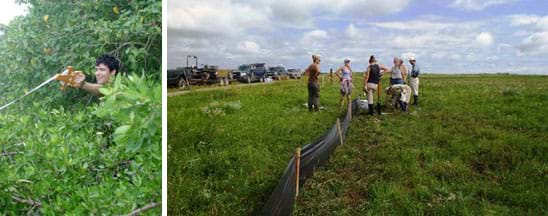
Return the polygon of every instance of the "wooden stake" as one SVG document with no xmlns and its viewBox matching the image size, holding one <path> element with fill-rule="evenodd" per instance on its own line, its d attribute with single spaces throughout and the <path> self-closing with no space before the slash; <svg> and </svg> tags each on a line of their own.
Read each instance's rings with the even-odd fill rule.
<svg viewBox="0 0 548 216">
<path fill-rule="evenodd" d="M 342 130 L 341 131 L 340 121 L 338 118 L 336 123 L 337 125 L 337 129 L 340 140 L 340 145 L 343 145 Z"/>
<path fill-rule="evenodd" d="M 353 105 L 352 101 L 349 101 L 348 108 L 348 112 L 350 113 L 350 117 L 352 117 L 352 105 Z"/>
<path fill-rule="evenodd" d="M 300 167 L 300 161 L 301 153 L 301 149 L 300 147 L 296 149 L 295 154 L 295 163 L 296 175 L 295 179 L 296 183 L 296 188 L 295 197 L 297 197 L 299 192 L 299 185 Z"/>
</svg>

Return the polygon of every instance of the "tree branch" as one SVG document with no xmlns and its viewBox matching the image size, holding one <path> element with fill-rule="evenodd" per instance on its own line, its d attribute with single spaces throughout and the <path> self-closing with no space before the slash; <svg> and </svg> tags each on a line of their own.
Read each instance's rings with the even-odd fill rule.
<svg viewBox="0 0 548 216">
<path fill-rule="evenodd" d="M 127 216 L 136 216 L 146 211 L 156 207 L 161 206 L 161 202 L 157 203 L 152 203 L 145 206 L 141 208 L 137 209 L 126 215 Z"/>
</svg>

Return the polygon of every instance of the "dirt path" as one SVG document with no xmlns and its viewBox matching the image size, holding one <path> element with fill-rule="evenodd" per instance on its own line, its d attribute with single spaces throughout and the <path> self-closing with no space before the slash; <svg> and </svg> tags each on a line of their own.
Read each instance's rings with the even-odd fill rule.
<svg viewBox="0 0 548 216">
<path fill-rule="evenodd" d="M 269 83 L 258 82 L 258 83 L 245 84 L 241 84 L 225 86 L 214 87 L 195 89 L 194 91 L 193 89 L 189 90 L 184 90 L 173 92 L 168 92 L 168 97 L 180 95 L 187 94 L 195 92 L 200 92 L 218 90 L 227 89 L 239 87 L 253 86 L 267 84 L 271 84 Z"/>
</svg>

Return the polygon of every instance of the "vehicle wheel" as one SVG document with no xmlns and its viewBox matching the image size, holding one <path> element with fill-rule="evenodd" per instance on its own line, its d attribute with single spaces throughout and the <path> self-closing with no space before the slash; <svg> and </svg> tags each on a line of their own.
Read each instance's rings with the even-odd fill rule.
<svg viewBox="0 0 548 216">
<path fill-rule="evenodd" d="M 188 84 L 186 80 L 181 78 L 180 80 L 179 78 L 178 85 L 179 89 L 186 89 L 188 86 Z"/>
</svg>

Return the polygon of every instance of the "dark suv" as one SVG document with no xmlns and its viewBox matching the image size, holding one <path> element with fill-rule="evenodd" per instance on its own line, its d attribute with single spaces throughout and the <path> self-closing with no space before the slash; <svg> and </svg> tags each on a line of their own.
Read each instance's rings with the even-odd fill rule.
<svg viewBox="0 0 548 216">
<path fill-rule="evenodd" d="M 290 69 L 286 70 L 288 71 L 289 78 L 294 79 L 301 79 L 301 75 L 302 73 L 301 69 Z"/>
<path fill-rule="evenodd" d="M 247 69 L 246 65 L 250 68 L 247 70 L 239 70 L 240 72 L 239 74 L 236 72 L 238 75 L 235 76 L 239 76 L 238 80 L 240 81 L 249 83 L 263 80 L 267 72 L 266 65 L 265 63 L 257 63 L 255 64 L 243 65 L 239 67 L 245 66 L 241 69 Z"/>
<path fill-rule="evenodd" d="M 240 80 L 242 76 L 247 76 L 250 70 L 250 65 L 246 64 L 245 64 L 238 66 L 238 69 L 232 71 L 233 77 L 234 79 L 239 80 Z"/>
<path fill-rule="evenodd" d="M 270 67 L 268 73 L 267 71 L 266 77 L 270 77 L 275 80 L 280 80 L 285 78 L 288 76 L 288 72 L 286 70 L 283 66 L 276 66 L 274 67 Z"/>
</svg>

